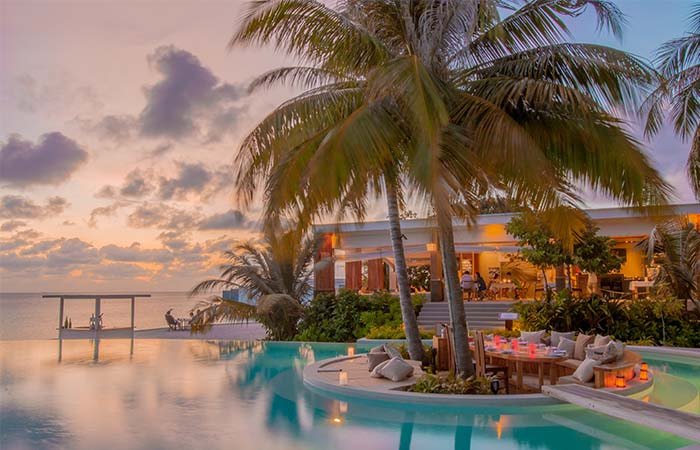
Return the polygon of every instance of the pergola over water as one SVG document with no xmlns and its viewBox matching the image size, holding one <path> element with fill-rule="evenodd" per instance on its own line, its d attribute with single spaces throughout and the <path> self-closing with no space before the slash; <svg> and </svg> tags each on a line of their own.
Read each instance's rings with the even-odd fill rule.
<svg viewBox="0 0 700 450">
<path fill-rule="evenodd" d="M 60 299 L 59 308 L 58 338 L 62 339 L 64 321 L 64 300 L 95 300 L 95 326 L 94 331 L 96 338 L 100 331 L 99 318 L 101 311 L 101 300 L 131 299 L 131 324 L 130 328 L 133 339 L 134 330 L 135 308 L 135 298 L 147 298 L 152 296 L 149 294 L 51 294 L 41 296 L 44 298 L 56 298 Z"/>
</svg>

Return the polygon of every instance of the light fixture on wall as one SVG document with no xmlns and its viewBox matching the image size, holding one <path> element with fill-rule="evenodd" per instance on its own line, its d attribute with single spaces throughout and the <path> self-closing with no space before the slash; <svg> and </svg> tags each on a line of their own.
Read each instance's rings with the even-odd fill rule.
<svg viewBox="0 0 700 450">
<path fill-rule="evenodd" d="M 426 250 L 429 252 L 436 252 L 437 250 L 437 244 L 432 242 L 426 244 Z"/>
</svg>

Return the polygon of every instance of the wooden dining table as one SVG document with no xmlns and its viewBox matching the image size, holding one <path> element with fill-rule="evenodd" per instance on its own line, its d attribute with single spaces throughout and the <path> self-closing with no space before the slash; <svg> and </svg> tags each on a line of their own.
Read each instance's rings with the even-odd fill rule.
<svg viewBox="0 0 700 450">
<path fill-rule="evenodd" d="M 540 389 L 544 384 L 545 368 L 549 365 L 549 381 L 550 385 L 555 385 L 557 381 L 557 370 L 556 363 L 568 358 L 565 356 L 558 356 L 548 355 L 538 349 L 534 356 L 530 356 L 527 347 L 517 352 L 509 353 L 504 353 L 501 351 L 490 351 L 485 349 L 485 354 L 493 364 L 493 359 L 499 359 L 515 366 L 516 384 L 517 388 L 521 390 L 523 383 L 524 363 L 536 364 L 538 375 L 538 385 Z"/>
</svg>

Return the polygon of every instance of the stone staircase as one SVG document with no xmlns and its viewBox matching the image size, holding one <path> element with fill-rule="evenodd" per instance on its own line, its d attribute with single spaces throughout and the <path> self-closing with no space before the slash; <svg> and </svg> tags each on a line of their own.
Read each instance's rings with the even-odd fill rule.
<svg viewBox="0 0 700 450">
<path fill-rule="evenodd" d="M 463 302 L 469 330 L 477 330 L 495 328 L 504 328 L 504 321 L 498 319 L 500 313 L 508 311 L 514 302 L 502 301 Z M 449 323 L 449 308 L 447 302 L 429 302 L 424 304 L 418 317 L 418 323 L 420 327 L 430 330 L 435 330 L 437 323 Z"/>
</svg>

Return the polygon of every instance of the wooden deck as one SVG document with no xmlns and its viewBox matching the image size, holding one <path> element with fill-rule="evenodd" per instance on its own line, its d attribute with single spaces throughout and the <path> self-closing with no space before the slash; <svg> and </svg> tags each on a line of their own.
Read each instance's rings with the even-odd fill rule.
<svg viewBox="0 0 700 450">
<path fill-rule="evenodd" d="M 695 441 L 700 441 L 700 416 L 660 406 L 625 397 L 606 391 L 573 384 L 551 386 L 543 386 L 542 393 L 551 397 L 583 407 L 601 413 L 680 436 Z"/>
</svg>

